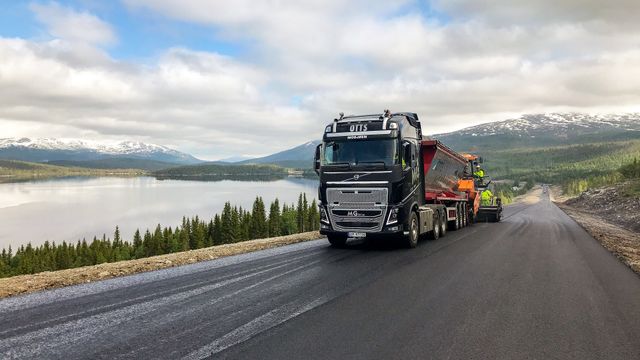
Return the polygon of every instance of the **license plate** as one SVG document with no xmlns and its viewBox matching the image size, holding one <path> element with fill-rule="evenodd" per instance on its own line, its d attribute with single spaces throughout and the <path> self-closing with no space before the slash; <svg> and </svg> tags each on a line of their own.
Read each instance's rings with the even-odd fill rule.
<svg viewBox="0 0 640 360">
<path fill-rule="evenodd" d="M 351 238 L 365 238 L 367 234 L 363 232 L 348 232 L 348 237 Z"/>
</svg>

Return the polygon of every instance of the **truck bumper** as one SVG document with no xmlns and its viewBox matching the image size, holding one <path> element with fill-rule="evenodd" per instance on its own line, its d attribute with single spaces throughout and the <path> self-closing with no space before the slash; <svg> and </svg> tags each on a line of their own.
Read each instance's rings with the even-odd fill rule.
<svg viewBox="0 0 640 360">
<path fill-rule="evenodd" d="M 355 231 L 353 232 L 362 232 L 366 233 L 366 238 L 369 239 L 385 238 L 386 239 L 395 238 L 400 239 L 404 234 L 404 229 L 402 224 L 395 224 L 390 226 L 384 226 L 382 230 L 377 232 Z M 333 230 L 331 226 L 321 223 L 320 230 L 320 234 L 325 236 L 329 235 L 344 236 L 348 236 L 348 232 L 340 231 Z"/>
</svg>

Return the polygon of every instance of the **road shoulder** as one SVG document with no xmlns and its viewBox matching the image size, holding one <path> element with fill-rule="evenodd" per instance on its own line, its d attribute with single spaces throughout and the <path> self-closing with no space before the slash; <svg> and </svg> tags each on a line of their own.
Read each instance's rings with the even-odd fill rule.
<svg viewBox="0 0 640 360">
<path fill-rule="evenodd" d="M 0 279 L 0 299 L 7 297 L 31 293 L 43 290 L 52 289 L 91 282 L 184 265 L 262 250 L 313 240 L 321 238 L 318 231 L 302 233 L 265 239 L 260 239 L 216 246 L 183 252 L 174 253 L 133 260 L 122 261 L 49 272 L 45 272 L 29 275 L 22 275 Z"/>
<path fill-rule="evenodd" d="M 638 274 L 640 275 L 640 234 L 633 232 L 611 223 L 599 217 L 561 202 L 555 202 L 555 204 L 574 220 L 607 249 Z"/>
</svg>

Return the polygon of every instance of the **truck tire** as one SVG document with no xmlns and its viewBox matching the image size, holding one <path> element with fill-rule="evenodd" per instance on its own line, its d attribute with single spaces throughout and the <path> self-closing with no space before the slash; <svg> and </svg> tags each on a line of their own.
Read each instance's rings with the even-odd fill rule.
<svg viewBox="0 0 640 360">
<path fill-rule="evenodd" d="M 429 232 L 429 236 L 428 237 L 433 240 L 437 240 L 438 239 L 442 236 L 441 231 L 442 227 L 439 213 L 434 214 L 433 225 L 433 230 Z"/>
<path fill-rule="evenodd" d="M 328 235 L 327 238 L 332 247 L 339 248 L 343 248 L 346 244 L 347 238 L 341 235 Z"/>
<path fill-rule="evenodd" d="M 418 219 L 416 213 L 412 210 L 409 222 L 409 234 L 405 238 L 405 245 L 409 248 L 414 248 L 417 246 L 419 235 L 419 226 Z"/>
<path fill-rule="evenodd" d="M 440 213 L 438 213 L 439 222 L 440 226 L 440 237 L 444 237 L 446 235 L 447 229 L 447 222 L 444 214 Z"/>
<path fill-rule="evenodd" d="M 467 227 L 468 223 L 467 222 L 467 214 L 466 203 L 461 203 L 460 210 L 461 208 L 461 213 L 460 211 L 461 216 L 462 228 Z"/>
</svg>

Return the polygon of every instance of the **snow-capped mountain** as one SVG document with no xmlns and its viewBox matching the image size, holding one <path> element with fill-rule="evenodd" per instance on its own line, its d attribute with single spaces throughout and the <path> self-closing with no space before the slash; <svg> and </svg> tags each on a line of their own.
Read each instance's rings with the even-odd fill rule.
<svg viewBox="0 0 640 360">
<path fill-rule="evenodd" d="M 0 158 L 17 160 L 41 162 L 63 160 L 95 160 L 109 158 L 128 158 L 154 160 L 182 164 L 192 164 L 201 161 L 188 154 L 174 150 L 164 146 L 133 141 L 124 141 L 119 143 L 111 144 L 71 139 L 39 138 L 34 139 L 28 138 L 0 138 Z"/>
<path fill-rule="evenodd" d="M 640 113 L 597 115 L 592 115 L 577 113 L 549 113 L 547 114 L 534 114 L 524 115 L 519 118 L 487 123 L 462 129 L 454 132 L 434 135 L 432 137 L 441 140 L 455 149 L 462 150 L 489 148 L 497 149 L 515 147 L 547 146 L 591 142 L 616 141 L 640 138 Z M 423 123 L 423 131 L 428 132 L 428 123 Z"/>
<path fill-rule="evenodd" d="M 519 118 L 500 121 L 479 125 L 453 132 L 458 135 L 485 136 L 491 135 L 512 134 L 526 136 L 526 135 L 547 134 L 551 132 L 558 136 L 564 136 L 574 134 L 590 133 L 594 132 L 612 130 L 640 131 L 640 113 L 634 113 L 618 115 L 592 115 L 572 113 L 552 113 L 548 114 L 532 114 L 524 115 Z M 446 134 L 434 135 L 441 136 Z"/>
</svg>

